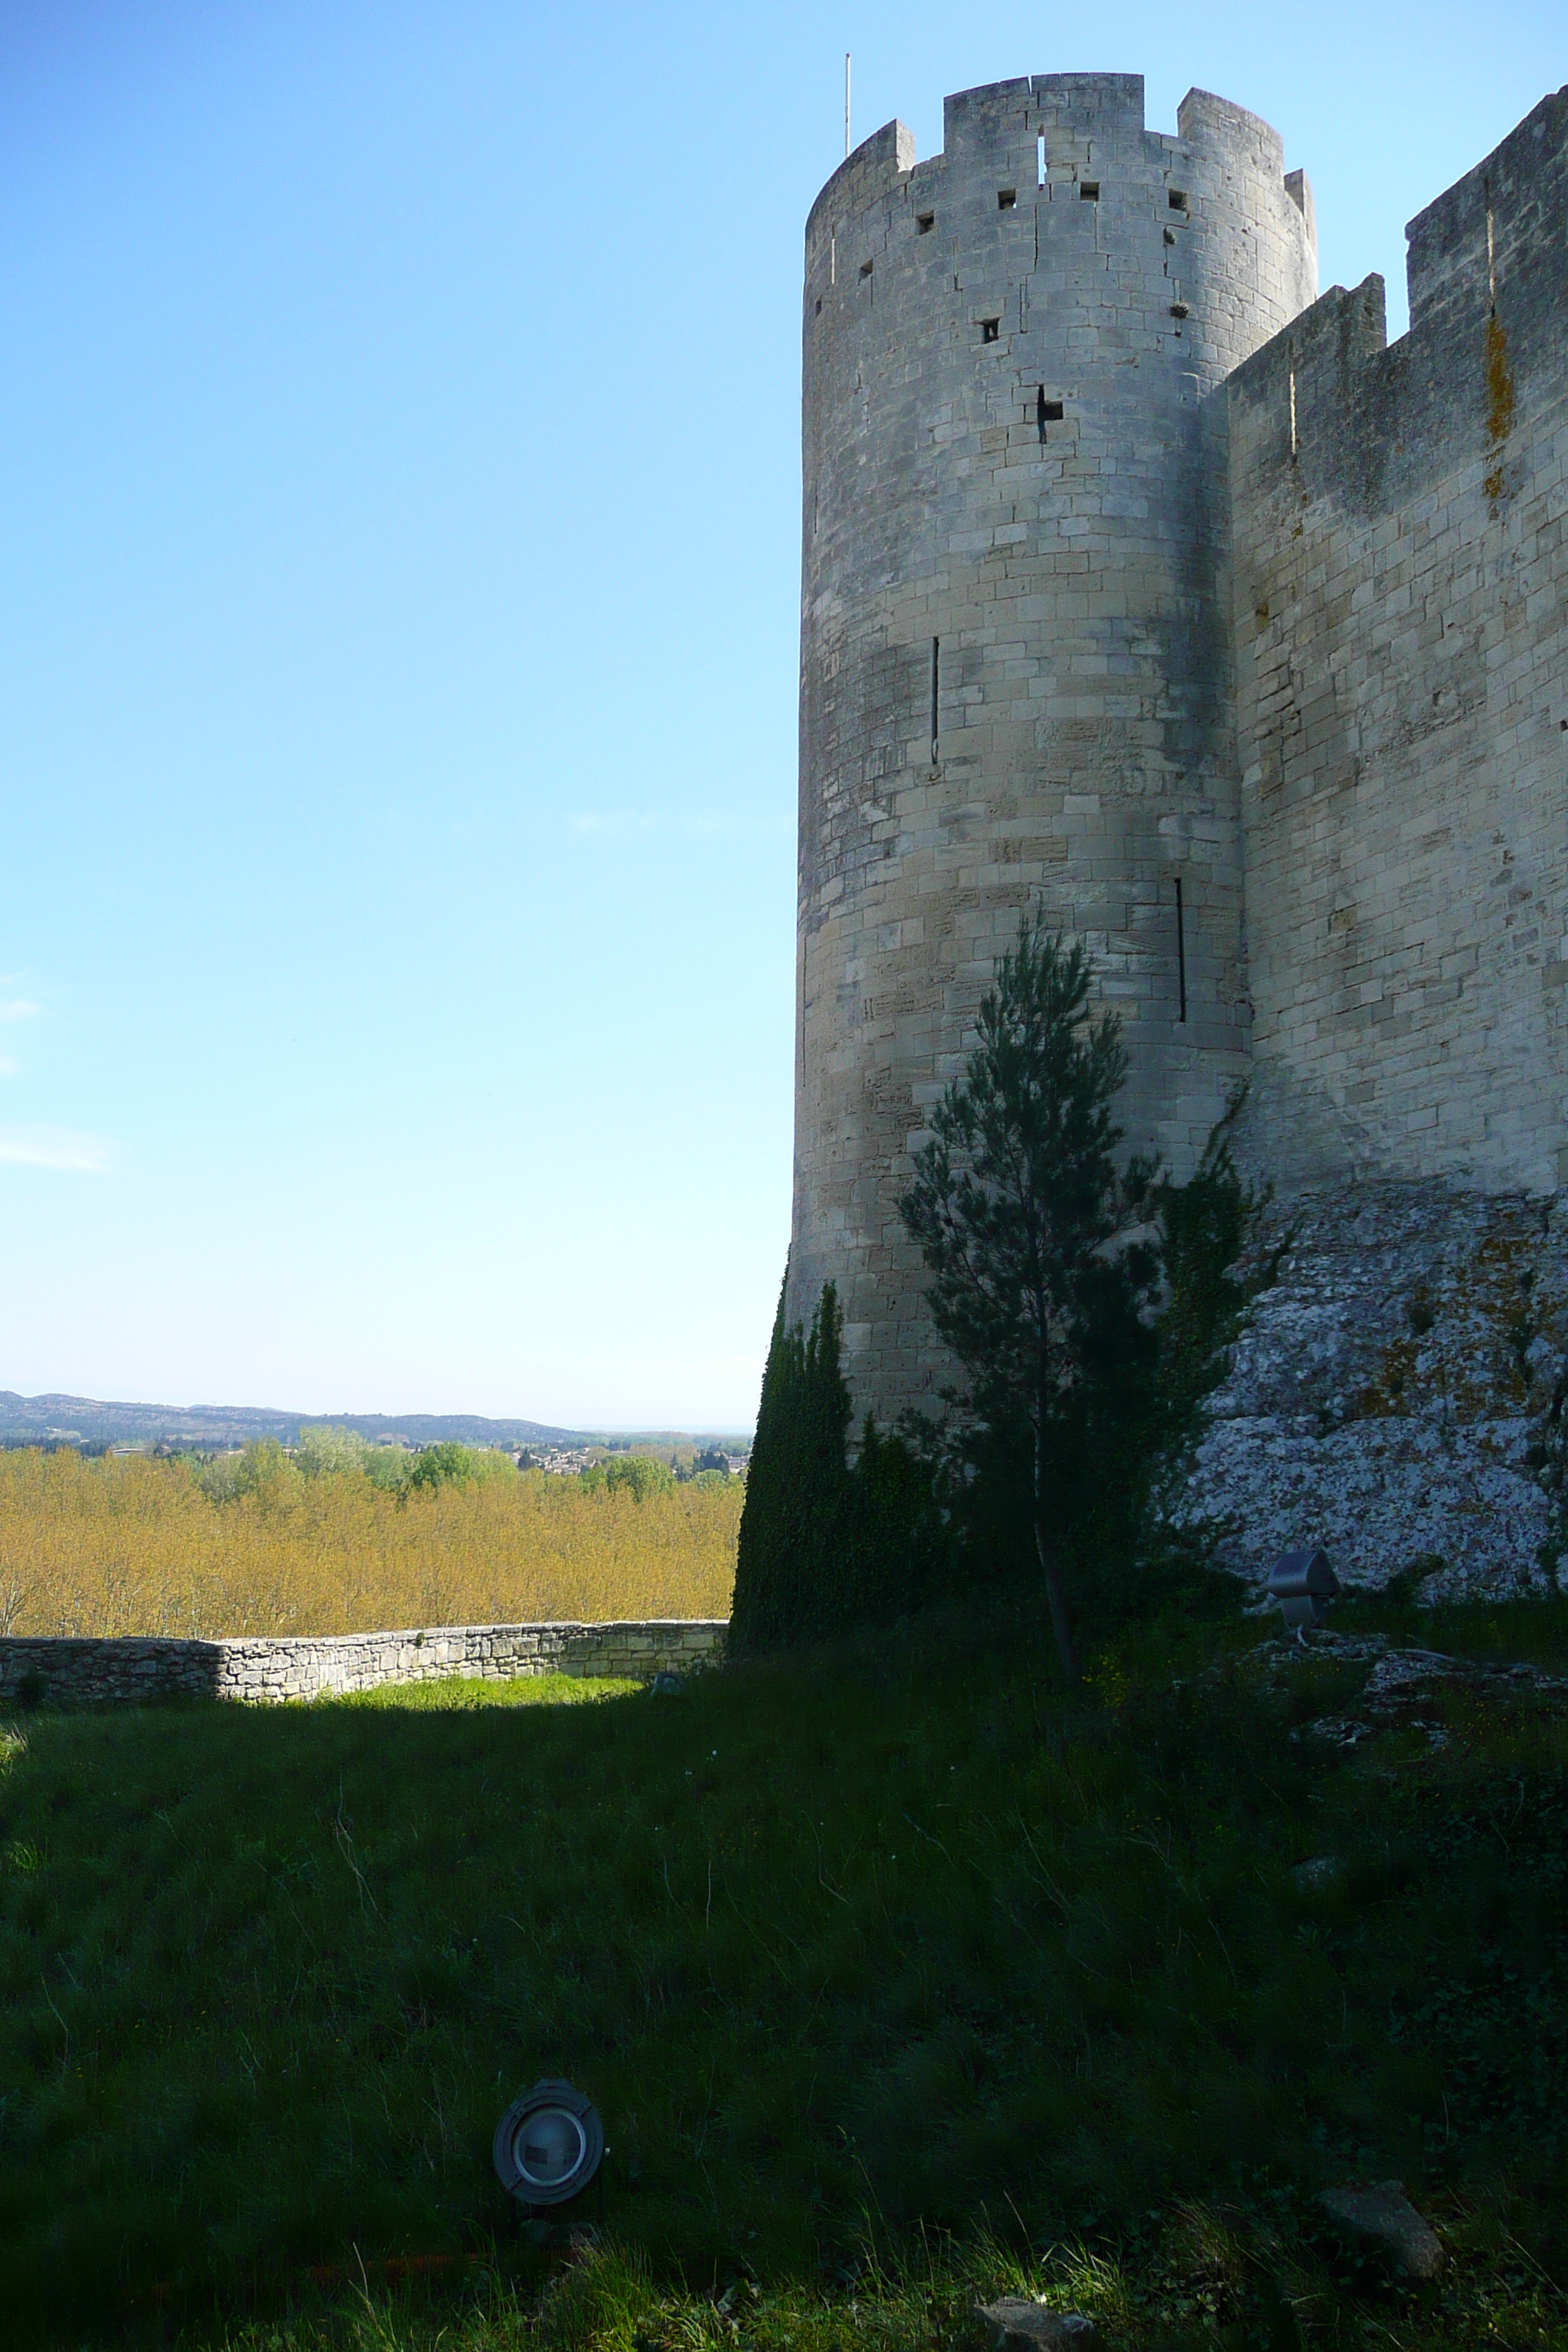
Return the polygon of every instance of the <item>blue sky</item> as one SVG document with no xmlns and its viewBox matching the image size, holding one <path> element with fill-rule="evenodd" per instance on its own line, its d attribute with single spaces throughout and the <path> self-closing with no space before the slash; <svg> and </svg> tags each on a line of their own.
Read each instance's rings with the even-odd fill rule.
<svg viewBox="0 0 1568 2352">
<path fill-rule="evenodd" d="M 1323 285 L 1383 269 L 1403 324 L 1403 225 L 1568 75 L 1568 19 L 1552 5 L 1099 6 L 1069 16 L 950 5 L 614 7 L 332 0 L 5 0 L 0 37 L 0 1387 L 333 1411 L 482 1411 L 581 1425 L 748 1424 L 788 1235 L 798 503 L 798 273 L 805 212 L 842 150 L 842 53 L 853 50 L 856 138 L 899 113 L 932 152 L 945 90 L 1037 69 L 1142 70 L 1156 129 L 1196 82 L 1264 112 L 1315 183 Z"/>
</svg>

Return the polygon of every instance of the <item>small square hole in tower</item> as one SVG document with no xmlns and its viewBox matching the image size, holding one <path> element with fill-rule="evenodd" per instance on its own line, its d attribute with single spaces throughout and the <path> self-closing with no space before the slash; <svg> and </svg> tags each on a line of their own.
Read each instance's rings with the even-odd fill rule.
<svg viewBox="0 0 1568 2352">
<path fill-rule="evenodd" d="M 1015 207 L 1017 200 L 1016 188 L 1005 188 L 998 191 L 997 202 L 999 210 L 1005 211 Z"/>
<path fill-rule="evenodd" d="M 862 279 L 869 278 L 872 274 L 874 264 L 873 260 L 869 258 L 860 265 L 859 275 Z"/>
<path fill-rule="evenodd" d="M 1184 214 L 1188 208 L 1188 199 L 1185 192 L 1173 188 L 1168 191 L 1168 205 L 1170 209 Z"/>
<path fill-rule="evenodd" d="M 983 343 L 990 344 L 999 341 L 1000 327 L 999 317 L 983 319 L 980 322 Z"/>
<path fill-rule="evenodd" d="M 819 296 L 816 299 L 816 303 L 815 310 L 816 315 L 820 315 L 823 308 L 823 298 Z"/>
<path fill-rule="evenodd" d="M 1039 407 L 1039 415 L 1043 422 L 1061 422 L 1064 415 L 1063 402 L 1043 399 Z"/>
<path fill-rule="evenodd" d="M 1098 202 L 1100 192 L 1100 182 L 1085 180 L 1079 183 L 1079 195 L 1081 201 L 1091 202 Z"/>
<path fill-rule="evenodd" d="M 916 219 L 917 234 L 923 236 L 931 232 L 934 227 L 935 215 L 933 211 L 926 211 L 917 215 Z"/>
</svg>

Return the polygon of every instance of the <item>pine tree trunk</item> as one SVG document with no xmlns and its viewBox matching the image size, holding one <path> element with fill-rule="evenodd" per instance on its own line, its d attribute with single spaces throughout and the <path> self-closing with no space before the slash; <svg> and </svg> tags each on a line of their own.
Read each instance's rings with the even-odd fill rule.
<svg viewBox="0 0 1568 2352">
<path fill-rule="evenodd" d="M 1079 1679 L 1069 1608 L 1047 1524 L 1045 1481 L 1045 1417 L 1043 1409 L 1037 1411 L 1034 1435 L 1034 1530 L 1037 1553 L 1046 1588 L 1053 1633 L 1067 1681 L 1076 1685 Z"/>
</svg>

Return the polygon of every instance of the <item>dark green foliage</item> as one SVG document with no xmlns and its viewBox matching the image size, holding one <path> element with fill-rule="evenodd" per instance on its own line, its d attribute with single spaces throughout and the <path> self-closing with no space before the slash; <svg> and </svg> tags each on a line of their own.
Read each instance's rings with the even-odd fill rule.
<svg viewBox="0 0 1568 2352">
<path fill-rule="evenodd" d="M 1017 1569 L 1030 1553 L 1044 1570 L 1063 1664 L 1072 1673 L 1069 1620 L 1090 1587 L 1101 1610 L 1113 1585 L 1123 1606 L 1144 1605 L 1159 1580 L 1158 1496 L 1201 1423 L 1202 1407 L 1248 1304 L 1279 1260 L 1259 1255 L 1258 1234 L 1267 1199 L 1240 1180 L 1222 1122 L 1190 1181 L 1178 1186 L 1139 1156 L 1119 1169 L 1112 1105 L 1128 1066 L 1115 1015 L 1089 1016 L 1089 959 L 1049 934 L 1026 919 L 981 1005 L 975 1050 L 931 1117 L 932 1132 L 900 1209 L 926 1260 L 931 1319 L 963 1368 L 963 1385 L 946 1393 L 956 1417 L 931 1446 L 946 1454 L 945 1496 L 970 1565 Z"/>
<path fill-rule="evenodd" d="M 730 1638 L 737 1654 L 784 1649 L 907 1610 L 926 1595 L 937 1573 L 942 1541 L 929 1471 L 901 1438 L 881 1434 L 868 1419 L 854 1466 L 847 1460 L 852 1406 L 840 1365 L 842 1320 L 835 1285 L 826 1285 L 807 1328 L 785 1322 L 786 1270 L 768 1355 L 740 1530 Z"/>
<path fill-rule="evenodd" d="M 826 1287 L 808 1330 L 786 1323 L 787 1265 L 767 1356 L 739 1536 L 731 1636 L 737 1652 L 770 1650 L 812 1637 L 831 1608 L 834 1587 L 841 1573 L 841 1542 L 847 1499 L 847 1441 L 852 1408 L 839 1366 L 840 1318 L 835 1286 Z"/>
<path fill-rule="evenodd" d="M 1263 1226 L 1271 1194 L 1246 1184 L 1236 1166 L 1227 1132 L 1242 1103 L 1240 1096 L 1211 1137 L 1197 1170 L 1184 1186 L 1162 1177 L 1153 1191 L 1163 1303 L 1159 1319 L 1159 1359 L 1152 1446 L 1156 1458 L 1167 1459 L 1199 1433 L 1204 1402 L 1224 1370 L 1226 1354 L 1255 1297 L 1274 1280 L 1289 1240 L 1263 1246 Z"/>
<path fill-rule="evenodd" d="M 1122 1356 L 1119 1378 L 1089 1394 L 1081 1473 L 1069 1497 L 1066 1548 L 1070 1582 L 1080 1596 L 1096 1579 L 1112 1585 L 1123 1607 L 1147 1606 L 1194 1538 L 1177 1541 L 1163 1525 L 1159 1510 L 1167 1490 L 1202 1430 L 1205 1407 L 1252 1301 L 1274 1279 L 1285 1244 L 1264 1246 L 1262 1231 L 1270 1194 L 1247 1185 L 1236 1167 L 1227 1132 L 1235 1109 L 1211 1137 L 1198 1167 L 1184 1185 L 1157 1176 L 1148 1196 L 1158 1282 L 1148 1318 L 1149 1347 Z"/>
<path fill-rule="evenodd" d="M 1153 1165 L 1137 1157 L 1119 1171 L 1112 1103 L 1125 1078 L 1128 1062 L 1115 1015 L 1089 1016 L 1089 960 L 1080 945 L 1068 946 L 1026 918 L 979 1007 L 976 1046 L 929 1118 L 933 1139 L 919 1155 L 900 1213 L 927 1264 L 927 1300 L 935 1328 L 960 1364 L 965 1385 L 950 1395 L 964 1424 L 1030 1468 L 1030 1523 L 1064 1669 L 1077 1675 L 1062 1566 L 1072 1530 L 1082 1521 L 1110 1464 L 1136 1451 L 1159 1353 L 1150 1313 L 1160 1272 L 1156 1250 L 1135 1231 L 1145 1218 Z"/>
</svg>

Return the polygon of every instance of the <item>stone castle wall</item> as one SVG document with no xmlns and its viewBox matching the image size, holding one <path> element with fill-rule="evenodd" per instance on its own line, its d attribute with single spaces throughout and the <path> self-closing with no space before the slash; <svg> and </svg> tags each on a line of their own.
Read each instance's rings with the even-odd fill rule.
<svg viewBox="0 0 1568 2352">
<path fill-rule="evenodd" d="M 1544 100 L 1498 149 L 1410 225 L 1410 333 L 1385 348 L 1382 280 L 1329 293 L 1236 372 L 1229 382 L 1235 631 L 1243 756 L 1247 980 L 1252 1002 L 1254 1075 L 1247 1118 L 1248 1151 L 1286 1187 L 1353 1177 L 1444 1179 L 1490 1192 L 1549 1192 L 1568 1177 L 1568 90 Z"/>
<path fill-rule="evenodd" d="M 1299 173 L 1287 181 L 1279 135 L 1246 110 L 1196 90 L 1183 104 L 1174 138 L 1145 131 L 1139 77 L 1061 75 L 1003 83 L 947 100 L 943 153 L 919 163 L 903 126 L 889 125 L 844 163 L 814 205 L 806 236 L 796 1152 L 790 1313 L 807 1317 L 828 1277 L 838 1283 L 855 1404 L 888 1418 L 929 1392 L 942 1368 L 896 1206 L 929 1108 L 958 1066 L 980 996 L 1026 907 L 1086 940 L 1102 994 L 1122 1013 L 1133 1065 L 1125 1110 L 1133 1138 L 1187 1165 L 1247 1066 L 1239 818 L 1225 554 L 1225 378 L 1316 293 L 1310 192 Z"/>
<path fill-rule="evenodd" d="M 277 1703 L 330 1697 L 391 1685 L 466 1676 L 498 1680 L 554 1673 L 639 1680 L 718 1663 L 723 1658 L 727 1620 L 442 1627 L 312 1638 L 162 1639 L 0 1638 L 0 1706 L 30 1698 L 54 1704 L 143 1704 L 172 1697 Z"/>
</svg>

